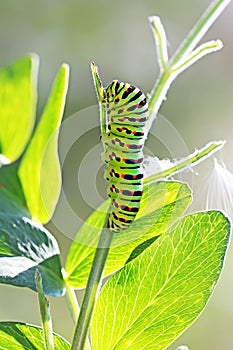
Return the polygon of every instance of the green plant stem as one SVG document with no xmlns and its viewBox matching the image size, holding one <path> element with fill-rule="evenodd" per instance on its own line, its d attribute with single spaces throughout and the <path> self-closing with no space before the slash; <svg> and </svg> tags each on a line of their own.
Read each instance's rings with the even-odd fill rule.
<svg viewBox="0 0 233 350">
<path fill-rule="evenodd" d="M 210 156 L 214 153 L 219 150 L 224 146 L 225 142 L 226 141 L 215 141 L 217 142 L 212 142 L 207 144 L 206 146 L 199 150 L 196 150 L 194 153 L 183 159 L 179 162 L 173 166 L 163 171 L 154 174 L 148 177 L 144 178 L 143 184 L 147 184 L 153 182 L 162 178 L 165 178 L 175 174 L 180 171 L 186 168 L 190 165 L 195 165 Z"/>
<path fill-rule="evenodd" d="M 67 283 L 66 278 L 66 273 L 64 269 L 63 271 L 62 271 L 66 286 L 66 297 L 67 303 L 69 307 L 74 323 L 76 324 L 80 311 L 79 303 L 78 302 L 75 292 L 74 288 L 73 288 Z M 87 339 L 85 345 L 85 350 L 91 350 L 91 347 L 89 339 Z"/>
<path fill-rule="evenodd" d="M 201 45 L 190 53 L 190 54 L 181 59 L 180 60 L 177 64 L 173 65 L 172 70 L 177 73 L 177 76 L 179 74 L 197 61 L 199 60 L 206 55 L 214 52 L 220 50 L 223 46 L 222 42 L 219 40 L 212 40 Z"/>
<path fill-rule="evenodd" d="M 199 47 L 190 54 L 179 60 L 178 64 L 170 64 L 166 69 L 162 71 L 151 92 L 150 97 L 148 104 L 150 117 L 147 123 L 147 129 L 149 130 L 151 125 L 154 120 L 163 101 L 165 100 L 167 92 L 172 83 L 178 75 L 204 56 L 210 53 L 212 53 L 222 48 L 222 44 L 221 41 L 211 41 L 204 44 Z"/>
<path fill-rule="evenodd" d="M 161 72 L 165 71 L 167 67 L 168 59 L 167 43 L 166 34 L 163 26 L 158 16 L 150 16 L 149 19 L 155 39 L 156 44 L 158 61 L 160 68 L 160 72 Z"/>
<path fill-rule="evenodd" d="M 80 313 L 74 334 L 73 341 L 71 346 L 71 350 L 83 350 L 89 327 L 94 308 L 97 298 L 103 272 L 105 264 L 111 243 L 113 234 L 110 230 L 103 228 L 93 262 L 92 267 L 87 284 L 80 311 Z"/>
<path fill-rule="evenodd" d="M 159 109 L 162 103 L 165 98 L 167 92 L 173 80 L 173 75 L 171 71 L 169 70 L 165 70 L 159 77 L 153 89 L 152 90 L 148 105 L 149 109 L 150 118 L 154 120 L 155 115 L 156 116 Z M 175 79 L 175 74 L 174 77 Z"/>
<path fill-rule="evenodd" d="M 39 301 L 40 311 L 42 323 L 44 338 L 44 340 L 45 350 L 54 350 L 53 330 L 49 303 L 44 294 L 43 289 L 41 276 L 38 270 L 36 270 L 36 274 L 35 276 L 38 295 Z"/>
<path fill-rule="evenodd" d="M 189 56 L 189 55 L 207 31 L 231 0 L 218 0 L 213 2 L 198 22 L 193 28 L 190 33 L 175 53 L 173 57 L 169 61 L 166 66 L 163 63 L 163 69 L 150 94 L 149 104 L 149 110 L 150 118 L 148 122 L 148 130 L 153 122 L 164 99 L 170 86 L 174 80 L 182 71 L 190 66 L 190 64 L 184 65 L 183 69 L 179 71 L 174 72 L 172 67 L 178 65 L 180 61 Z M 154 21 L 152 16 L 150 19 L 154 35 L 157 39 L 157 49 L 159 62 L 163 56 L 164 48 L 165 43 L 161 43 L 161 37 L 165 37 L 160 33 L 163 29 L 162 25 L 157 23 L 159 21 Z M 211 48 L 204 54 L 216 51 L 215 45 Z M 202 51 L 196 58 L 193 63 L 199 59 L 204 55 Z M 216 42 L 217 44 L 220 42 Z"/>
<path fill-rule="evenodd" d="M 68 303 L 69 304 L 73 319 L 76 322 L 78 318 L 80 310 L 80 308 L 76 297 L 75 292 L 73 288 L 69 286 L 66 286 L 66 295 Z"/>
<path fill-rule="evenodd" d="M 74 290 L 67 282 L 66 277 L 66 273 L 64 269 L 62 272 L 65 283 L 66 291 L 66 300 L 68 305 L 73 319 L 76 324 L 79 315 L 80 309 L 78 301 Z"/>
<path fill-rule="evenodd" d="M 213 2 L 201 17 L 200 19 L 190 32 L 186 39 L 184 41 L 175 53 L 172 59 L 171 60 L 171 65 L 173 65 L 177 63 L 183 56 L 189 54 L 195 47 L 211 26 L 220 15 L 228 4 L 232 1 L 230 0 L 218 0 Z"/>
</svg>

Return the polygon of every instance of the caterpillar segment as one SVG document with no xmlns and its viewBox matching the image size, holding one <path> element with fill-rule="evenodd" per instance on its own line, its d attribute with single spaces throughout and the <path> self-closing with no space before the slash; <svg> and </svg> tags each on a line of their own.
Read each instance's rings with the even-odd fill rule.
<svg viewBox="0 0 233 350">
<path fill-rule="evenodd" d="M 143 191 L 142 181 L 144 176 L 142 167 L 143 159 L 143 151 L 144 144 L 147 134 L 145 128 L 145 124 L 149 117 L 148 106 L 145 95 L 136 87 L 130 84 L 114 80 L 105 90 L 105 96 L 102 102 L 103 108 L 105 112 L 106 128 L 106 134 L 102 135 L 102 140 L 104 144 L 104 151 L 102 155 L 103 161 L 107 163 L 107 168 L 105 172 L 105 179 L 109 182 L 108 191 L 108 195 L 111 199 L 111 208 L 109 216 L 109 227 L 112 231 L 117 232 L 128 228 L 134 220 L 140 208 L 140 204 Z"/>
</svg>

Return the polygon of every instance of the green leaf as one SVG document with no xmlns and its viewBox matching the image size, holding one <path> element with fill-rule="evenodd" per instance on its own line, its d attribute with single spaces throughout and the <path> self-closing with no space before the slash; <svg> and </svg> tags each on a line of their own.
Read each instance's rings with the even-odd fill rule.
<svg viewBox="0 0 233 350">
<path fill-rule="evenodd" d="M 4 213 L 9 215 L 22 216 L 29 216 L 28 209 L 27 211 L 24 195 L 18 178 L 16 169 L 14 165 L 8 165 L 0 168 L 0 213 Z"/>
<path fill-rule="evenodd" d="M 0 346 L 1 350 L 40 350 L 44 349 L 43 331 L 41 328 L 34 326 L 21 323 L 11 322 L 0 322 Z M 69 350 L 70 346 L 68 342 L 58 335 L 54 334 L 55 350 Z"/>
<path fill-rule="evenodd" d="M 53 296 L 60 296 L 64 294 L 65 289 L 61 272 L 60 253 L 57 243 L 53 236 L 43 227 L 26 218 L 18 218 L 13 216 L 1 215 L 0 218 L 0 283 L 8 284 L 23 287 L 27 287 L 36 290 L 35 277 L 37 267 L 43 280 L 43 286 L 45 294 Z"/>
<path fill-rule="evenodd" d="M 95 311 L 91 329 L 93 350 L 99 349 L 118 350 L 132 349 L 163 350 L 177 338 L 199 315 L 208 301 L 221 272 L 230 234 L 230 222 L 222 213 L 215 211 L 191 214 L 182 219 L 133 261 L 126 265 L 111 278 L 105 285 L 100 294 Z"/>
<path fill-rule="evenodd" d="M 144 242 L 157 237 L 163 233 L 172 223 L 180 217 L 190 203 L 191 199 L 190 189 L 184 184 L 177 182 L 161 181 L 145 186 L 141 203 L 141 207 L 136 220 L 128 229 L 120 233 L 114 234 L 112 245 L 108 257 L 105 269 L 105 276 L 109 275 L 123 266 L 126 262 L 136 247 Z M 92 261 L 102 228 L 104 224 L 109 203 L 107 202 L 102 205 L 98 210 L 93 213 L 83 225 L 71 246 L 66 263 L 67 283 L 76 288 L 81 288 L 85 286 L 89 274 Z M 134 257 L 146 247 L 141 247 L 142 249 L 136 253 Z"/>
<path fill-rule="evenodd" d="M 0 70 L 0 122 L 1 126 L 0 131 L 0 154 L 7 158 L 6 162 L 13 162 L 21 155 L 29 139 L 34 126 L 37 97 L 37 91 L 38 59 L 36 55 L 29 55 L 22 58 L 9 66 Z"/>
<path fill-rule="evenodd" d="M 60 166 L 57 152 L 59 128 L 64 110 L 66 96 L 68 85 L 68 66 L 64 64 L 61 68 L 54 83 L 51 94 L 32 139 L 22 159 L 19 169 L 19 177 L 21 181 L 28 207 L 31 215 L 34 220 L 43 223 L 48 222 L 52 215 L 58 200 L 61 184 Z"/>
</svg>

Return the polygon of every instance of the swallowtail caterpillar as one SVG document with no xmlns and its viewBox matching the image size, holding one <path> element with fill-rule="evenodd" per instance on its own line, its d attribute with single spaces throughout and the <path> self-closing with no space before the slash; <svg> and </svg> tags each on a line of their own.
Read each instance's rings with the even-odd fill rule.
<svg viewBox="0 0 233 350">
<path fill-rule="evenodd" d="M 107 168 L 105 172 L 105 178 L 108 182 L 108 195 L 111 199 L 111 207 L 109 215 L 108 228 L 114 232 L 123 230 L 130 226 L 134 220 L 140 208 L 140 203 L 143 192 L 143 170 L 142 166 L 143 160 L 143 148 L 147 132 L 145 126 L 149 116 L 148 106 L 146 97 L 140 89 L 130 84 L 114 80 L 109 84 L 107 88 L 103 88 L 96 66 L 92 64 L 92 72 L 95 85 L 100 106 L 101 128 L 101 138 L 103 143 L 104 149 L 102 156 L 102 160 L 107 164 Z"/>
</svg>

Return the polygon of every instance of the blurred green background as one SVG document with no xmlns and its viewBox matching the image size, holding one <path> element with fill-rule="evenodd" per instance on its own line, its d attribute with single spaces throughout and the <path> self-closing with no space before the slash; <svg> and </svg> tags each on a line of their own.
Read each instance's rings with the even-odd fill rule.
<svg viewBox="0 0 233 350">
<path fill-rule="evenodd" d="M 158 74 L 154 42 L 147 18 L 151 15 L 159 15 L 166 29 L 169 41 L 169 50 L 172 54 L 188 31 L 212 1 L 204 0 L 173 0 L 153 0 L 103 1 L 43 0 L 35 2 L 9 0 L 0 2 L 0 65 L 5 66 L 28 52 L 36 52 L 40 57 L 38 117 L 48 96 L 54 76 L 62 62 L 67 62 L 71 68 L 71 76 L 65 115 L 67 117 L 97 103 L 90 73 L 90 63 L 93 59 L 100 69 L 102 79 L 106 85 L 114 78 L 135 84 L 146 92 L 150 91 Z M 232 152 L 233 148 L 232 120 L 233 108 L 233 28 L 232 24 L 233 12 L 233 4 L 230 5 L 205 36 L 205 40 L 221 38 L 224 43 L 224 49 L 203 59 L 179 77 L 173 85 L 160 111 L 180 134 L 187 148 L 190 152 L 212 140 L 226 139 L 230 142 L 220 155 L 232 172 L 233 170 Z M 187 344 L 191 349 L 206 350 L 233 349 L 233 250 L 231 246 L 221 279 L 207 307 L 195 324 L 191 327 L 176 341 L 176 345 Z M 0 286 L 0 295 L 1 301 L 0 316 L 1 320 L 17 320 L 40 325 L 36 294 L 29 290 L 4 286 Z M 71 202 L 79 202 L 74 195 L 77 182 L 77 169 L 76 158 L 85 153 L 98 143 L 98 130 L 92 130 L 83 143 L 72 150 L 70 157 L 63 169 L 64 185 L 71 196 Z M 73 324 L 65 303 L 65 298 L 56 299 L 51 297 L 51 306 L 54 313 L 54 330 L 71 340 Z M 59 241 L 63 262 L 71 242 L 52 222 L 49 226 Z M 165 146 L 157 142 L 157 154 L 160 158 L 169 156 Z M 84 205 L 82 216 L 90 213 L 90 206 Z M 208 162 L 199 171 L 204 174 L 208 169 Z M 85 117 L 79 121 L 85 124 Z M 105 192 L 100 188 L 101 195 Z M 174 344 L 170 349 L 176 349 Z M 68 219 L 62 216 L 63 221 Z"/>
</svg>

